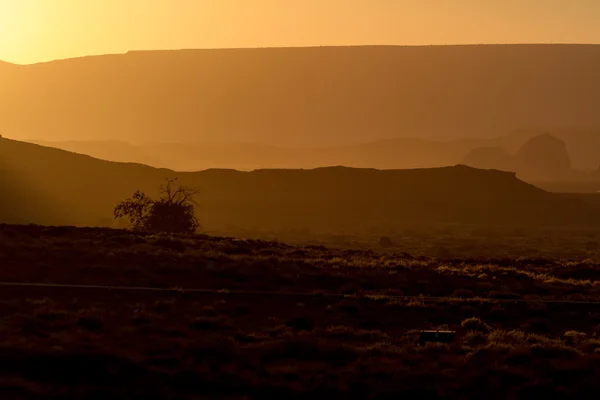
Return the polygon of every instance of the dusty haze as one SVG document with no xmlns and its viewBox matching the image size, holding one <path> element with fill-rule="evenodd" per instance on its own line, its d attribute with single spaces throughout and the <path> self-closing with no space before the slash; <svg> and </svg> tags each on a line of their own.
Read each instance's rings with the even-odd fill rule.
<svg viewBox="0 0 600 400">
<path fill-rule="evenodd" d="M 491 46 L 368 47 L 212 50 L 134 52 L 123 55 L 91 57 L 25 66 L 4 65 L 0 77 L 0 115 L 4 135 L 18 139 L 64 140 L 122 140 L 134 142 L 254 142 L 283 145 L 343 144 L 389 137 L 451 138 L 464 137 L 492 137 L 523 128 L 542 128 L 599 127 L 600 120 L 596 105 L 600 103 L 600 45 L 499 45 Z"/>
<path fill-rule="evenodd" d="M 1 0 L 0 5 L 0 60 L 18 63 L 31 63 L 96 54 L 123 53 L 130 50 L 148 49 L 281 47 L 300 46 L 364 45 L 378 44 L 395 45 L 465 44 L 478 43 L 600 43 L 600 29 L 597 23 L 600 5 L 596 0 L 530 0 L 525 2 L 518 0 L 459 0 L 450 2 L 431 0 L 288 0 L 254 0 L 250 3 L 242 0 L 180 0 L 169 2 L 158 0 L 89 0 L 83 1 L 61 0 Z"/>
<path fill-rule="evenodd" d="M 600 339 L 600 0 L 15 0 L 0 1 L 0 398 L 59 398 L 218 398 L 281 399 L 599 398 Z"/>
</svg>

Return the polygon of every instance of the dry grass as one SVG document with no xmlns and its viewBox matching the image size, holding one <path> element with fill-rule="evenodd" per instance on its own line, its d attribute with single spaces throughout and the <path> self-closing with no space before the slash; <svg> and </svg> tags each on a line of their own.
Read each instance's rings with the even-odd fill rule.
<svg viewBox="0 0 600 400">
<path fill-rule="evenodd" d="M 574 299 L 600 300 L 599 288 L 594 275 L 600 271 L 598 262 L 559 259 L 449 260 L 410 256 L 400 253 L 285 245 L 280 243 L 201 236 L 170 236 L 140 235 L 114 230 L 0 226 L 0 280 L 180 288 L 164 292 L 5 287 L 0 292 L 0 395 L 4 398 L 34 398 L 38 395 L 72 398 L 96 396 L 102 398 L 214 398 L 217 392 L 227 398 L 372 398 L 394 396 L 522 398 L 543 396 L 587 398 L 598 390 L 596 377 L 600 370 L 600 313 L 597 305 L 545 303 L 541 300 Z M 454 343 L 418 346 L 418 329 L 455 329 L 459 335 Z M 212 288 L 214 293 L 190 293 L 185 288 Z M 287 292 L 285 296 L 260 295 L 254 291 Z M 428 302 L 427 296 L 448 297 Z M 236 291 L 251 291 L 255 294 L 240 294 Z"/>
</svg>

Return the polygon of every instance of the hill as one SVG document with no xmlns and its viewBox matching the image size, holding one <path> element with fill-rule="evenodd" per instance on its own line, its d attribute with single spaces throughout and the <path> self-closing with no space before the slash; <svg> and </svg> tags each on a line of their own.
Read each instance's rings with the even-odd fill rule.
<svg viewBox="0 0 600 400">
<path fill-rule="evenodd" d="M 596 225 L 600 222 L 600 209 L 583 201 L 549 193 L 518 180 L 514 173 L 477 169 L 461 166 L 432 169 L 398 170 L 357 169 L 342 167 L 321 168 L 310 170 L 259 170 L 248 172 L 218 169 L 183 173 L 136 164 L 109 162 L 78 154 L 2 138 L 0 142 L 0 178 L 3 189 L 0 200 L 2 204 L 0 220 L 57 224 L 96 225 L 102 220 L 109 224 L 113 206 L 139 188 L 152 196 L 165 176 L 178 176 L 181 182 L 197 187 L 200 191 L 198 213 L 205 229 L 233 228 L 240 230 L 257 228 L 262 230 L 305 229 L 324 231 L 365 230 L 375 227 L 401 227 L 407 224 L 432 223 Z"/>
<path fill-rule="evenodd" d="M 72 152 L 87 155 L 104 160 L 131 163 L 137 163 L 144 164 L 156 167 L 162 167 L 169 163 L 164 160 L 166 157 L 159 152 L 153 154 L 149 151 L 147 151 L 144 145 L 138 145 L 122 141 L 67 141 L 55 142 L 39 140 L 28 141 L 42 146 L 56 148 Z M 172 169 L 180 169 L 175 165 L 168 165 Z M 167 152 L 163 146 L 164 152 Z"/>
<path fill-rule="evenodd" d="M 18 67 L 10 80 L 4 81 L 0 99 L 0 118 L 3 130 L 11 137 L 50 140 L 103 140 L 195 142 L 199 141 L 234 142 L 260 142 L 283 145 L 302 144 L 346 144 L 381 138 L 408 136 L 437 138 L 490 137 L 527 127 L 560 128 L 600 126 L 596 105 L 600 103 L 600 45 L 482 45 L 478 46 L 393 46 L 147 51 L 64 60 Z"/>
<path fill-rule="evenodd" d="M 122 141 L 51 141 L 29 140 L 29 142 L 62 149 L 112 161 L 140 163 L 182 171 L 190 171 L 214 168 L 245 170 L 272 168 L 315 168 L 330 165 L 342 165 L 359 168 L 396 169 L 431 168 L 455 165 L 461 163 L 479 168 L 488 168 L 515 171 L 510 158 L 532 139 L 544 134 L 548 134 L 563 141 L 574 170 L 585 172 L 596 171 L 600 157 L 600 131 L 554 130 L 539 133 L 535 130 L 524 130 L 488 139 L 475 138 L 454 140 L 429 140 L 413 138 L 399 138 L 368 141 L 361 143 L 331 146 L 275 146 L 258 143 L 177 143 L 160 142 L 135 144 Z M 533 184 L 548 183 L 548 178 L 559 180 L 565 178 L 548 173 L 528 175 L 518 177 Z"/>
</svg>

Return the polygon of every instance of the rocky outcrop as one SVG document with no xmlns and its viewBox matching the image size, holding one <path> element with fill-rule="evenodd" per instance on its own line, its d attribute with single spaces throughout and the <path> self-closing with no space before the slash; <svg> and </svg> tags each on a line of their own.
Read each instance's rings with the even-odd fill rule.
<svg viewBox="0 0 600 400">
<path fill-rule="evenodd" d="M 571 162 L 567 148 L 563 141 L 549 134 L 545 133 L 534 137 L 527 141 L 517 152 L 514 156 L 502 148 L 498 147 L 479 148 L 472 151 L 464 158 L 463 164 L 476 168 L 487 169 L 493 169 L 516 172 L 519 178 L 528 181 L 545 181 L 568 180 L 577 178 L 578 173 L 571 168 Z"/>
<path fill-rule="evenodd" d="M 515 156 L 515 164 L 518 174 L 524 179 L 551 180 L 568 176 L 572 174 L 571 161 L 565 143 L 561 140 L 548 134 L 542 134 L 531 139 L 522 146 Z"/>
</svg>

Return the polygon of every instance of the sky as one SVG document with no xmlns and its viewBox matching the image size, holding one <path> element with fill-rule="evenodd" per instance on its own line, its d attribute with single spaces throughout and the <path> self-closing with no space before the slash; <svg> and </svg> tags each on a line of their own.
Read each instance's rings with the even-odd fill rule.
<svg viewBox="0 0 600 400">
<path fill-rule="evenodd" d="M 118 53 L 135 50 L 196 48 L 220 48 L 352 45 L 423 45 L 501 43 L 600 43 L 600 0 L 0 0 L 0 60 L 21 64 L 26 64 L 88 55 Z"/>
</svg>

